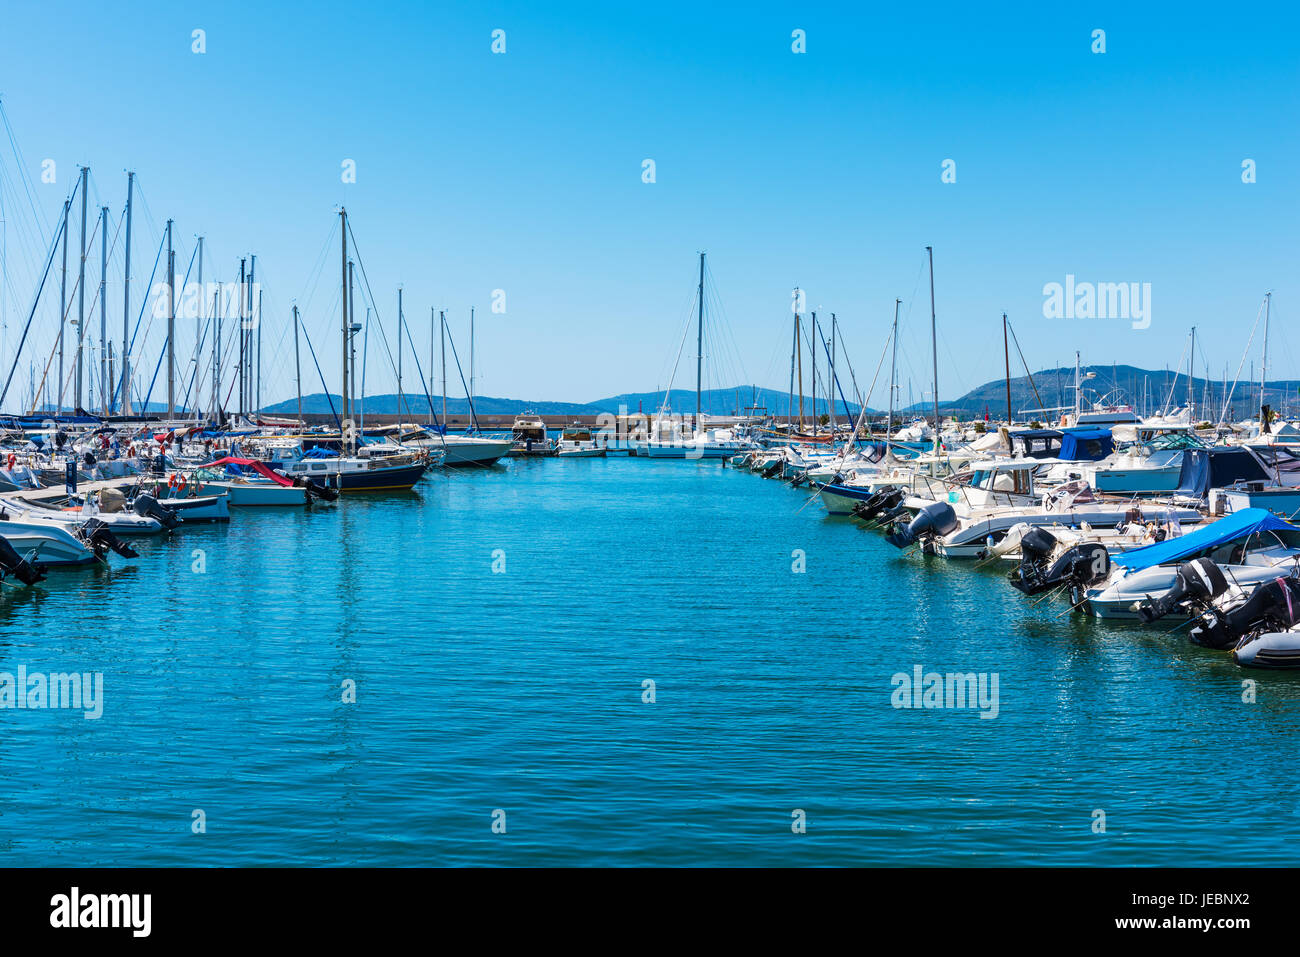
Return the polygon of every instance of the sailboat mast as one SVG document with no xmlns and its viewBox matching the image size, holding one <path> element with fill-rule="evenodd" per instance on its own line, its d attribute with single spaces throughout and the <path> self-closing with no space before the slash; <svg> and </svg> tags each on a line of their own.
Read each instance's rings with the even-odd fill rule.
<svg viewBox="0 0 1300 957">
<path fill-rule="evenodd" d="M 100 307 L 100 350 L 101 354 L 100 385 L 100 404 L 104 414 L 108 414 L 109 398 L 112 390 L 109 384 L 107 318 L 106 307 L 107 237 L 107 222 L 109 207 L 101 206 L 101 281 L 99 295 Z"/>
<path fill-rule="evenodd" d="M 1006 399 L 1007 421 L 1008 427 L 1012 422 L 1012 408 L 1009 363 L 1009 354 L 1007 320 L 1007 316 L 1005 312 L 1002 314 L 1004 338 L 1004 356 Z"/>
<path fill-rule="evenodd" d="M 210 419 L 215 426 L 219 426 L 221 421 L 220 414 L 220 363 L 222 320 L 219 298 L 219 291 L 214 288 L 213 303 L 214 336 L 212 346 L 212 400 L 210 414 Z M 125 373 L 125 358 L 123 362 Z"/>
<path fill-rule="evenodd" d="M 832 328 L 830 358 L 830 378 L 828 384 L 828 410 L 830 414 L 830 431 L 833 438 L 836 426 L 834 395 L 836 383 L 835 373 L 837 316 L 832 312 Z"/>
<path fill-rule="evenodd" d="M 447 405 L 445 353 L 446 349 L 445 320 L 445 311 L 439 310 L 440 322 L 440 344 L 442 387 L 442 404 L 443 426 L 445 430 L 447 426 Z"/>
<path fill-rule="evenodd" d="M 817 357 L 815 346 L 819 336 L 816 314 L 814 310 L 810 315 L 812 327 L 810 331 L 810 358 L 812 367 L 811 374 L 811 386 L 810 390 L 812 402 L 811 414 L 812 418 L 812 433 L 814 437 L 818 435 L 818 416 L 816 412 L 816 404 L 818 396 L 817 387 Z"/>
<path fill-rule="evenodd" d="M 340 208 L 341 224 L 341 272 L 340 276 L 342 301 L 341 306 L 341 334 L 342 387 L 341 402 L 344 427 L 341 437 L 344 443 L 343 450 L 347 451 L 346 423 L 350 422 L 348 363 L 349 289 L 349 266 L 347 248 L 347 220 L 345 208 Z"/>
<path fill-rule="evenodd" d="M 889 403 L 888 410 L 886 442 L 887 451 L 891 448 L 894 419 L 894 409 L 896 389 L 896 376 L 897 334 L 899 314 L 902 299 L 896 299 L 895 312 L 892 335 L 892 348 Z"/>
<path fill-rule="evenodd" d="M 1260 382 L 1260 411 L 1261 433 L 1266 432 L 1268 424 L 1265 420 L 1266 379 L 1267 371 L 1269 326 L 1271 299 L 1271 291 L 1265 294 L 1265 315 L 1263 349 Z"/>
<path fill-rule="evenodd" d="M 196 329 L 194 361 L 194 376 L 193 380 L 195 400 L 195 421 L 198 422 L 198 407 L 201 403 L 198 390 L 200 379 L 200 349 L 201 345 L 203 313 L 205 306 L 205 297 L 203 293 L 203 263 L 204 239 L 201 235 L 198 239 L 198 248 L 197 252 L 198 268 L 197 283 L 200 291 L 196 313 Z"/>
<path fill-rule="evenodd" d="M 792 325 L 792 333 L 793 337 L 792 344 L 786 427 L 787 436 L 793 433 L 794 385 L 796 354 L 798 350 L 798 314 L 796 305 L 793 310 L 794 314 L 794 321 Z M 797 303 L 798 291 L 797 286 L 794 292 L 794 302 Z"/>
<path fill-rule="evenodd" d="M 302 403 L 300 357 L 299 330 L 299 311 L 296 304 L 292 308 L 294 331 L 295 359 L 295 375 L 297 398 L 298 423 L 302 423 Z"/>
<path fill-rule="evenodd" d="M 932 355 L 935 421 L 934 450 L 937 457 L 941 446 L 940 435 L 941 424 L 939 409 L 939 400 L 937 374 L 937 331 L 934 286 L 933 263 L 933 251 L 931 246 L 926 246 L 929 262 L 931 307 L 932 315 Z"/>
<path fill-rule="evenodd" d="M 64 344 L 65 334 L 64 329 L 67 317 L 66 289 L 67 267 L 68 225 L 71 199 L 65 200 L 62 235 L 62 259 L 61 290 L 58 347 L 58 378 L 57 383 L 58 407 L 57 411 L 61 416 L 63 409 L 64 371 L 64 361 L 65 357 Z"/>
<path fill-rule="evenodd" d="M 126 206 L 125 240 L 124 255 L 125 259 L 124 276 L 123 335 L 121 357 L 122 386 L 121 391 L 121 413 L 125 415 L 129 414 L 129 340 L 130 286 L 131 273 L 130 268 L 133 188 L 134 172 L 128 171 L 128 192 Z"/>
<path fill-rule="evenodd" d="M 695 423 L 696 431 L 702 433 L 701 402 L 702 359 L 702 334 L 704 318 L 704 287 L 705 253 L 700 252 L 700 271 L 698 293 L 699 302 L 697 328 L 697 397 Z"/>
<path fill-rule="evenodd" d="M 1188 398 L 1187 404 L 1189 421 L 1191 424 L 1195 424 L 1195 419 L 1193 413 L 1194 391 L 1194 368 L 1196 329 L 1194 325 L 1191 329 L 1191 339 L 1189 351 Z"/>
<path fill-rule="evenodd" d="M 81 201 L 80 254 L 80 267 L 78 283 L 78 316 L 74 412 L 83 406 L 82 388 L 83 378 L 83 344 L 85 321 L 84 294 L 85 290 L 86 240 L 87 186 L 88 168 L 83 166 L 81 170 Z"/>
<path fill-rule="evenodd" d="M 402 370 L 404 349 L 403 344 L 403 288 L 399 285 L 398 293 L 399 307 L 397 339 L 398 337 L 398 351 L 397 372 L 398 394 L 397 410 L 399 418 L 399 428 L 398 433 L 400 441 L 400 425 L 404 395 Z"/>
<path fill-rule="evenodd" d="M 470 327 L 469 358 L 470 373 L 469 380 L 469 403 L 472 408 L 475 381 L 474 372 L 475 332 L 475 309 L 471 306 Z"/>
<path fill-rule="evenodd" d="M 175 292 L 174 288 L 175 276 L 175 265 L 173 245 L 173 220 L 169 219 L 166 224 L 167 234 L 168 278 L 168 312 L 166 356 L 167 368 L 168 421 L 174 420 L 175 414 Z M 80 370 L 80 359 L 78 359 L 78 367 Z M 78 387 L 78 402 L 80 392 Z"/>
</svg>

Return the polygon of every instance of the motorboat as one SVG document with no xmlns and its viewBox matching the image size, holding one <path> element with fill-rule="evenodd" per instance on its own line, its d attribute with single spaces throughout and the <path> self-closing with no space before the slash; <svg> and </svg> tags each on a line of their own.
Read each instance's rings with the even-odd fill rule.
<svg viewBox="0 0 1300 957">
<path fill-rule="evenodd" d="M 540 416 L 529 411 L 516 416 L 512 428 L 512 444 L 508 454 L 515 457 L 549 456 L 555 454 L 555 445 L 549 438 L 545 422 Z"/>
<path fill-rule="evenodd" d="M 1216 591 L 1211 587 L 1200 588 L 1182 567 L 1205 558 L 1220 571 L 1235 594 L 1244 594 L 1261 583 L 1291 573 L 1300 563 L 1300 529 L 1262 509 L 1248 509 L 1233 514 L 1169 540 L 1112 556 L 1112 568 L 1105 579 L 1078 589 L 1074 603 L 1094 617 L 1154 620 L 1184 606 L 1187 595 L 1196 598 Z"/>
</svg>

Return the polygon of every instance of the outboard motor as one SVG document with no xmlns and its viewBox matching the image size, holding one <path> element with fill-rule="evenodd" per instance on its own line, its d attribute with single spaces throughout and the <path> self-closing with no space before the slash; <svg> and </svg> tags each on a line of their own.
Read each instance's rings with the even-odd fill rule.
<svg viewBox="0 0 1300 957">
<path fill-rule="evenodd" d="M 1293 577 L 1275 579 L 1258 586 L 1246 601 L 1231 610 L 1223 611 L 1211 606 L 1204 611 L 1197 623 L 1188 634 L 1193 643 L 1206 647 L 1218 649 L 1232 648 L 1245 643 L 1244 639 L 1264 632 L 1285 631 L 1300 621 L 1300 581 Z"/>
<path fill-rule="evenodd" d="M 156 519 L 169 531 L 180 525 L 181 519 L 174 510 L 166 508 L 153 496 L 146 493 L 138 494 L 133 503 L 132 509 L 136 514 Z"/>
<path fill-rule="evenodd" d="M 330 502 L 336 501 L 339 494 L 337 490 L 321 484 L 308 477 L 300 476 L 293 479 L 294 486 L 306 488 L 309 498 L 316 498 Z"/>
<path fill-rule="evenodd" d="M 1215 562 L 1207 558 L 1200 558 L 1182 564 L 1177 568 L 1175 584 L 1168 593 L 1160 597 L 1140 602 L 1137 608 L 1138 615 L 1144 623 L 1150 623 L 1168 614 L 1180 605 L 1202 607 L 1207 606 L 1228 589 L 1229 584 L 1223 572 Z"/>
<path fill-rule="evenodd" d="M 902 503 L 903 495 L 901 490 L 894 488 L 885 488 L 877 491 L 866 500 L 857 504 L 853 510 L 856 516 L 866 521 L 871 521 L 886 512 L 896 509 Z"/>
<path fill-rule="evenodd" d="M 885 539 L 898 548 L 906 548 L 921 538 L 929 538 L 946 535 L 957 529 L 959 523 L 955 513 L 951 506 L 944 502 L 935 502 L 923 507 L 907 525 L 895 524 L 894 529 Z"/>
<path fill-rule="evenodd" d="M 98 556 L 102 558 L 109 549 L 126 558 L 138 558 L 138 553 L 119 539 L 102 520 L 91 518 L 82 526 L 87 539 Z"/>
<path fill-rule="evenodd" d="M 1023 534 L 1020 545 L 1022 556 L 1020 564 L 1007 575 L 1011 585 L 1029 596 L 1061 587 L 1070 587 L 1072 604 L 1078 604 L 1078 592 L 1106 579 L 1110 573 L 1110 557 L 1105 545 L 1097 542 L 1085 542 L 1070 548 L 1053 561 L 1049 558 L 1057 543 L 1055 537 L 1041 527 L 1033 527 Z"/>
<path fill-rule="evenodd" d="M 0 580 L 12 576 L 27 585 L 32 585 L 46 578 L 47 567 L 43 564 L 29 562 L 20 556 L 10 543 L 0 536 Z"/>
</svg>

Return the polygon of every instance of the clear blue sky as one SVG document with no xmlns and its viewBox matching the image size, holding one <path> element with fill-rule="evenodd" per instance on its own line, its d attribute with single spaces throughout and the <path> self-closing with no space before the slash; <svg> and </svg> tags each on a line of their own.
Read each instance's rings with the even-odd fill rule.
<svg viewBox="0 0 1300 957">
<path fill-rule="evenodd" d="M 96 4 L 9 4 L 0 36 L 0 89 L 46 227 L 53 225 L 80 163 L 92 167 L 91 203 L 121 213 L 128 167 L 142 188 L 133 247 L 133 287 L 143 290 L 164 220 L 175 218 L 182 271 L 198 234 L 208 237 L 208 278 L 234 279 L 240 254 L 256 253 L 265 291 L 265 399 L 293 394 L 289 307 L 298 300 L 332 389 L 338 389 L 337 244 L 312 275 L 344 202 L 391 340 L 400 282 L 421 361 L 428 367 L 429 306 L 447 308 L 463 354 L 470 306 L 477 308 L 477 393 L 579 401 L 667 385 L 704 249 L 727 317 L 710 352 L 712 385 L 751 381 L 784 390 L 789 372 L 790 288 L 799 284 L 821 316 L 836 312 L 860 383 L 871 380 L 897 297 L 904 299 L 901 376 L 929 388 L 929 306 L 922 247 L 935 245 L 941 395 L 949 398 L 1002 373 L 1001 312 L 1008 312 L 1034 369 L 1072 361 L 1175 365 L 1193 324 L 1213 375 L 1235 370 L 1265 290 L 1275 291 L 1271 365 L 1278 376 L 1300 376 L 1297 214 L 1298 16 L 1291 6 L 1005 5 L 985 11 L 962 5 L 627 4 L 215 3 L 192 6 L 142 2 L 119 8 Z M 4 374 L 29 307 L 42 246 L 6 141 L 0 143 L 7 211 Z M 1069 274 L 1084 280 L 1152 283 L 1152 326 L 1141 331 L 1122 320 L 1045 320 L 1042 287 Z M 40 309 L 20 367 L 48 359 L 58 306 Z M 395 376 L 372 342 L 367 391 L 393 391 Z M 121 334 L 120 253 L 109 276 L 109 328 Z M 163 342 L 155 324 L 143 348 L 151 366 Z M 58 183 L 40 184 L 42 159 L 57 160 Z M 693 361 L 683 357 L 676 385 L 693 386 Z M 490 313 L 492 289 L 506 290 L 506 314 Z M 191 30 L 206 30 L 207 53 L 191 53 Z M 506 30 L 507 53 L 491 53 L 491 31 Z M 340 182 L 342 160 L 356 160 L 357 183 Z M 793 29 L 806 30 L 807 53 L 791 52 Z M 1255 160 L 1258 182 L 1242 184 L 1241 162 Z M 943 160 L 956 161 L 957 183 L 940 182 Z M 90 252 L 91 292 L 98 287 L 99 247 Z M 657 183 L 641 182 L 644 158 L 655 160 Z M 1106 30 L 1106 53 L 1090 52 L 1096 28 Z M 177 334 L 182 353 L 193 348 L 191 327 Z M 313 370 L 304 391 L 321 391 Z"/>
</svg>

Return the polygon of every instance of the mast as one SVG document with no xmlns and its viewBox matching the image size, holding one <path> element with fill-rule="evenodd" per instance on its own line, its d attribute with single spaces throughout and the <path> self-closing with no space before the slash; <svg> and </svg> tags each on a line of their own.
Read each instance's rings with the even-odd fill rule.
<svg viewBox="0 0 1300 957">
<path fill-rule="evenodd" d="M 58 407 L 57 412 L 61 415 L 63 411 L 64 379 L 64 344 L 65 334 L 64 329 L 67 317 L 66 288 L 67 266 L 68 224 L 71 199 L 65 200 L 62 236 L 62 266 L 60 312 L 58 342 L 58 379 L 57 383 Z"/>
<path fill-rule="evenodd" d="M 886 444 L 887 451 L 891 450 L 894 418 L 894 410 L 896 386 L 897 329 L 901 299 L 896 299 L 895 314 L 893 325 L 892 340 L 891 374 L 890 379 L 890 393 L 888 410 Z"/>
<path fill-rule="evenodd" d="M 837 321 L 835 313 L 832 313 L 832 329 L 830 359 L 830 378 L 828 382 L 828 411 L 830 415 L 830 433 L 833 440 L 836 428 L 834 394 L 836 383 L 835 370 Z"/>
<path fill-rule="evenodd" d="M 475 324 L 475 309 L 471 306 L 470 327 L 469 357 L 470 375 L 469 404 L 473 409 L 474 379 Z M 477 425 L 476 416 L 473 416 L 472 426 L 477 430 Z"/>
<path fill-rule="evenodd" d="M 445 311 L 439 310 L 440 326 L 440 335 L 441 341 L 440 345 L 441 361 L 442 383 L 442 418 L 444 430 L 447 428 L 447 406 L 445 353 L 446 349 L 445 322 Z"/>
<path fill-rule="evenodd" d="M 302 403 L 299 336 L 299 312 L 296 304 L 292 308 L 294 331 L 295 361 L 295 372 L 298 418 L 300 425 L 302 420 Z"/>
<path fill-rule="evenodd" d="M 1006 390 L 1007 423 L 1009 427 L 1012 422 L 1012 407 L 1010 377 L 1009 366 L 1009 352 L 1007 326 L 1007 316 L 1005 311 L 1002 316 L 1003 323 L 1004 341 L 1005 382 Z"/>
<path fill-rule="evenodd" d="M 1076 350 L 1076 360 L 1074 388 L 1075 397 L 1074 406 L 1074 423 L 1077 427 L 1081 409 L 1080 402 L 1081 375 L 1080 372 L 1080 353 Z"/>
<path fill-rule="evenodd" d="M 212 348 L 212 387 L 213 391 L 210 417 L 214 425 L 220 425 L 221 420 L 220 411 L 220 363 L 222 318 L 218 291 L 214 288 L 214 303 L 213 310 L 214 336 Z"/>
<path fill-rule="evenodd" d="M 258 293 L 256 319 L 257 338 L 256 353 L 256 411 L 260 414 L 262 408 L 261 391 L 261 357 L 262 329 L 260 321 L 262 310 L 262 301 L 263 293 L 259 288 Z"/>
<path fill-rule="evenodd" d="M 123 415 L 129 415 L 129 323 L 130 301 L 130 263 L 133 189 L 134 171 L 128 171 L 128 193 L 126 207 L 123 327 L 123 335 L 121 357 L 122 378 L 121 399 L 121 411 Z"/>
<path fill-rule="evenodd" d="M 812 327 L 810 333 L 811 384 L 810 388 L 812 403 L 811 413 L 812 421 L 812 433 L 814 437 L 818 435 L 818 417 L 816 412 L 817 392 L 817 358 L 815 344 L 819 336 L 815 310 L 810 314 Z"/>
<path fill-rule="evenodd" d="M 173 242 L 173 220 L 169 219 L 166 224 L 167 238 L 168 292 L 168 313 L 166 353 L 167 371 L 168 421 L 172 420 L 175 415 L 175 300 L 174 290 L 175 268 Z"/>
<path fill-rule="evenodd" d="M 798 389 L 799 429 L 801 434 L 804 429 L 804 421 L 802 365 L 802 354 L 800 345 L 801 333 L 801 317 L 796 310 L 795 319 L 795 342 L 794 353 L 796 357 Z M 796 287 L 796 297 L 798 293 L 798 287 Z"/>
<path fill-rule="evenodd" d="M 81 192 L 80 267 L 78 285 L 78 317 L 74 412 L 82 407 L 83 355 L 83 343 L 85 319 L 84 298 L 85 284 L 86 244 L 87 185 L 88 167 L 82 166 L 81 171 Z"/>
<path fill-rule="evenodd" d="M 238 372 L 239 386 L 238 412 L 242 415 L 245 410 L 245 376 L 244 372 L 245 360 L 244 347 L 245 343 L 244 330 L 244 320 L 246 273 L 246 259 L 241 258 L 238 297 L 237 331 L 239 336 Z"/>
<path fill-rule="evenodd" d="M 701 415 L 702 348 L 702 334 L 704 318 L 704 287 L 705 253 L 700 252 L 700 273 L 698 293 L 699 305 L 697 327 L 697 398 L 695 423 L 696 431 L 702 434 L 703 430 Z"/>
<path fill-rule="evenodd" d="M 203 265 L 204 237 L 198 236 L 197 263 L 197 283 L 199 291 L 196 314 L 196 325 L 195 350 L 193 362 L 194 368 L 195 422 L 199 422 L 199 393 L 201 350 L 203 312 L 206 306 L 203 282 Z"/>
<path fill-rule="evenodd" d="M 430 374 L 428 397 L 429 408 L 428 415 L 430 419 L 435 415 L 431 398 L 433 384 L 433 374 L 435 367 L 435 351 L 434 347 L 435 339 L 435 334 L 434 330 L 436 319 L 436 310 L 431 306 L 430 313 L 430 352 L 429 356 Z"/>
<path fill-rule="evenodd" d="M 1195 425 L 1195 419 L 1193 413 L 1194 389 L 1194 358 L 1195 348 L 1196 328 L 1194 325 L 1191 329 L 1191 340 L 1189 352 L 1188 399 L 1188 411 L 1189 423 Z"/>
<path fill-rule="evenodd" d="M 344 318 L 345 322 L 344 363 L 354 387 L 358 385 L 353 370 L 354 363 L 351 348 L 351 328 L 355 323 L 355 299 L 354 284 L 355 262 L 349 258 L 347 265 L 347 283 L 349 292 L 348 305 Z M 400 349 L 400 325 L 398 332 Z M 400 398 L 399 400 L 398 410 L 400 414 Z"/>
<path fill-rule="evenodd" d="M 404 395 L 403 388 L 402 364 L 403 352 L 403 289 L 399 284 L 398 295 L 398 304 L 399 308 L 397 338 L 398 342 L 397 373 L 398 395 L 397 407 L 399 422 L 399 441 L 400 439 L 400 425 Z"/>
<path fill-rule="evenodd" d="M 246 342 L 246 348 L 242 351 L 245 358 L 245 413 L 251 413 L 255 401 L 254 388 L 254 358 L 253 327 L 256 322 L 253 294 L 256 284 L 255 278 L 256 256 L 250 254 L 250 267 L 247 288 L 247 321 L 241 329 L 241 342 Z"/>
<path fill-rule="evenodd" d="M 798 320 L 797 305 L 791 310 L 794 311 L 794 322 L 792 328 L 793 335 L 791 357 L 789 387 L 787 407 L 787 437 L 793 433 L 794 383 L 796 356 L 798 348 Z M 797 301 L 798 290 L 796 286 L 795 293 L 795 303 Z"/>
<path fill-rule="evenodd" d="M 937 331 L 934 290 L 933 259 L 932 246 L 926 246 L 929 262 L 932 321 L 932 352 L 935 422 L 934 452 L 937 457 L 941 444 L 940 435 L 941 423 L 939 409 L 939 402 L 937 378 Z"/>
<path fill-rule="evenodd" d="M 109 366 L 107 347 L 108 341 L 106 307 L 107 235 L 107 219 L 109 210 L 108 206 L 101 206 L 101 280 L 99 296 L 100 306 L 100 350 L 101 354 L 100 385 L 100 404 L 105 414 L 108 413 L 109 397 L 111 393 Z"/>
<path fill-rule="evenodd" d="M 348 357 L 348 344 L 347 340 L 349 321 L 348 299 L 349 291 L 349 267 L 347 251 L 347 221 L 345 208 L 340 207 L 341 225 L 341 266 L 342 304 L 341 313 L 342 339 L 342 388 L 341 403 L 344 423 L 350 419 L 349 402 Z M 341 436 L 345 443 L 347 436 Z M 344 452 L 348 450 L 344 445 Z"/>
<path fill-rule="evenodd" d="M 1263 349 L 1260 380 L 1260 410 L 1261 434 L 1266 434 L 1269 430 L 1265 412 L 1266 406 L 1266 383 L 1268 352 L 1269 322 L 1270 317 L 1271 291 L 1265 294 L 1265 315 Z"/>
</svg>

